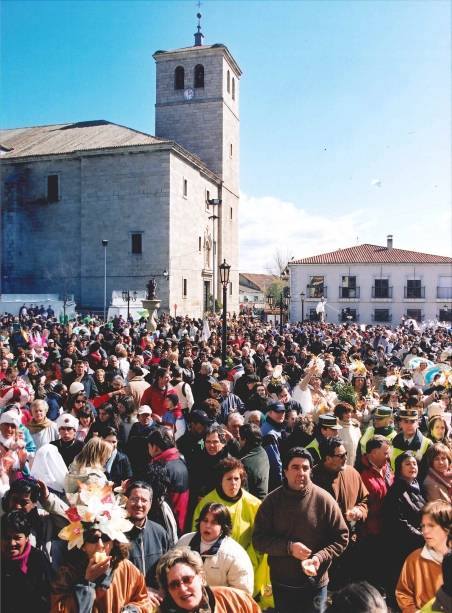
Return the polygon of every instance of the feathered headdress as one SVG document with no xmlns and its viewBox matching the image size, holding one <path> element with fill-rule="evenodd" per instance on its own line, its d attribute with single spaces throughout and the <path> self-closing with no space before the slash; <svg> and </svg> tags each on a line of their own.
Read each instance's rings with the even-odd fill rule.
<svg viewBox="0 0 452 613">
<path fill-rule="evenodd" d="M 352 378 L 355 377 L 366 377 L 367 375 L 367 370 L 364 363 L 360 360 L 354 360 L 351 362 L 350 369 L 350 374 Z"/>
<path fill-rule="evenodd" d="M 113 540 L 128 544 L 128 540 L 124 533 L 132 529 L 134 525 L 126 517 L 126 511 L 118 505 L 110 485 L 101 485 L 97 482 L 80 483 L 80 490 L 77 494 L 69 495 L 76 503 L 65 512 L 70 523 L 60 531 L 58 536 L 63 540 L 68 541 L 68 550 L 76 547 L 81 548 L 84 543 L 84 531 L 98 530 Z"/>
</svg>

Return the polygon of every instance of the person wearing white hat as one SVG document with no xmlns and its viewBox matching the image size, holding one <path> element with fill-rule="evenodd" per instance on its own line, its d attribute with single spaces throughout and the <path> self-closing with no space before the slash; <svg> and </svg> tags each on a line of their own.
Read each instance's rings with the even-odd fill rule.
<svg viewBox="0 0 452 613">
<path fill-rule="evenodd" d="M 3 413 L 0 417 L 0 471 L 3 477 L 11 478 L 15 472 L 25 468 L 28 458 L 28 454 L 25 448 L 25 443 L 20 430 L 20 417 L 16 410 L 10 410 Z"/>
<path fill-rule="evenodd" d="M 70 413 L 62 413 L 56 421 L 56 427 L 58 428 L 59 438 L 50 443 L 55 446 L 63 459 L 68 468 L 75 458 L 82 449 L 84 444 L 83 441 L 76 439 L 76 434 L 79 424 L 79 420 Z"/>
</svg>

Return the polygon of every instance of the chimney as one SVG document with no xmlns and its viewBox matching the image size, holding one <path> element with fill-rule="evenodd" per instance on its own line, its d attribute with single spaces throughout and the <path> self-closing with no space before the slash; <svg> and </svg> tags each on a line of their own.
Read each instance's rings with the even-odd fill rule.
<svg viewBox="0 0 452 613">
<path fill-rule="evenodd" d="M 387 249 L 392 249 L 393 247 L 393 235 L 387 235 Z"/>
</svg>

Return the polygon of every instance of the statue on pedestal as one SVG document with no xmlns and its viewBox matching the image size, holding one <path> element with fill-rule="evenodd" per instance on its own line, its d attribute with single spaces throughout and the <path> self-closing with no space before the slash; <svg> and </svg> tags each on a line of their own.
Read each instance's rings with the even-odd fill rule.
<svg viewBox="0 0 452 613">
<path fill-rule="evenodd" d="M 156 289 L 157 285 L 155 279 L 151 278 L 148 282 L 146 287 L 147 289 L 147 294 L 146 299 L 150 300 L 154 300 L 156 297 Z"/>
</svg>

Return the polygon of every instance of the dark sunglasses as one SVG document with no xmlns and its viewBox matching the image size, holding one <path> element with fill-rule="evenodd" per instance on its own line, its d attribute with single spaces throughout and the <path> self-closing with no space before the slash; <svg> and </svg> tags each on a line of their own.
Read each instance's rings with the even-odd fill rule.
<svg viewBox="0 0 452 613">
<path fill-rule="evenodd" d="M 91 417 L 91 415 L 93 414 L 89 413 L 80 412 L 79 415 L 79 417 L 83 417 L 87 418 Z"/>
<path fill-rule="evenodd" d="M 110 542 L 111 540 L 109 536 L 103 533 L 102 532 L 100 536 L 96 536 L 98 535 L 92 533 L 88 533 L 84 538 L 84 542 L 86 543 L 93 544 L 97 544 L 100 539 L 104 543 Z"/>
<path fill-rule="evenodd" d="M 193 581 L 197 575 L 185 575 L 179 580 L 174 580 L 168 583 L 168 587 L 170 590 L 174 590 L 178 589 L 182 585 L 191 585 Z"/>
</svg>

